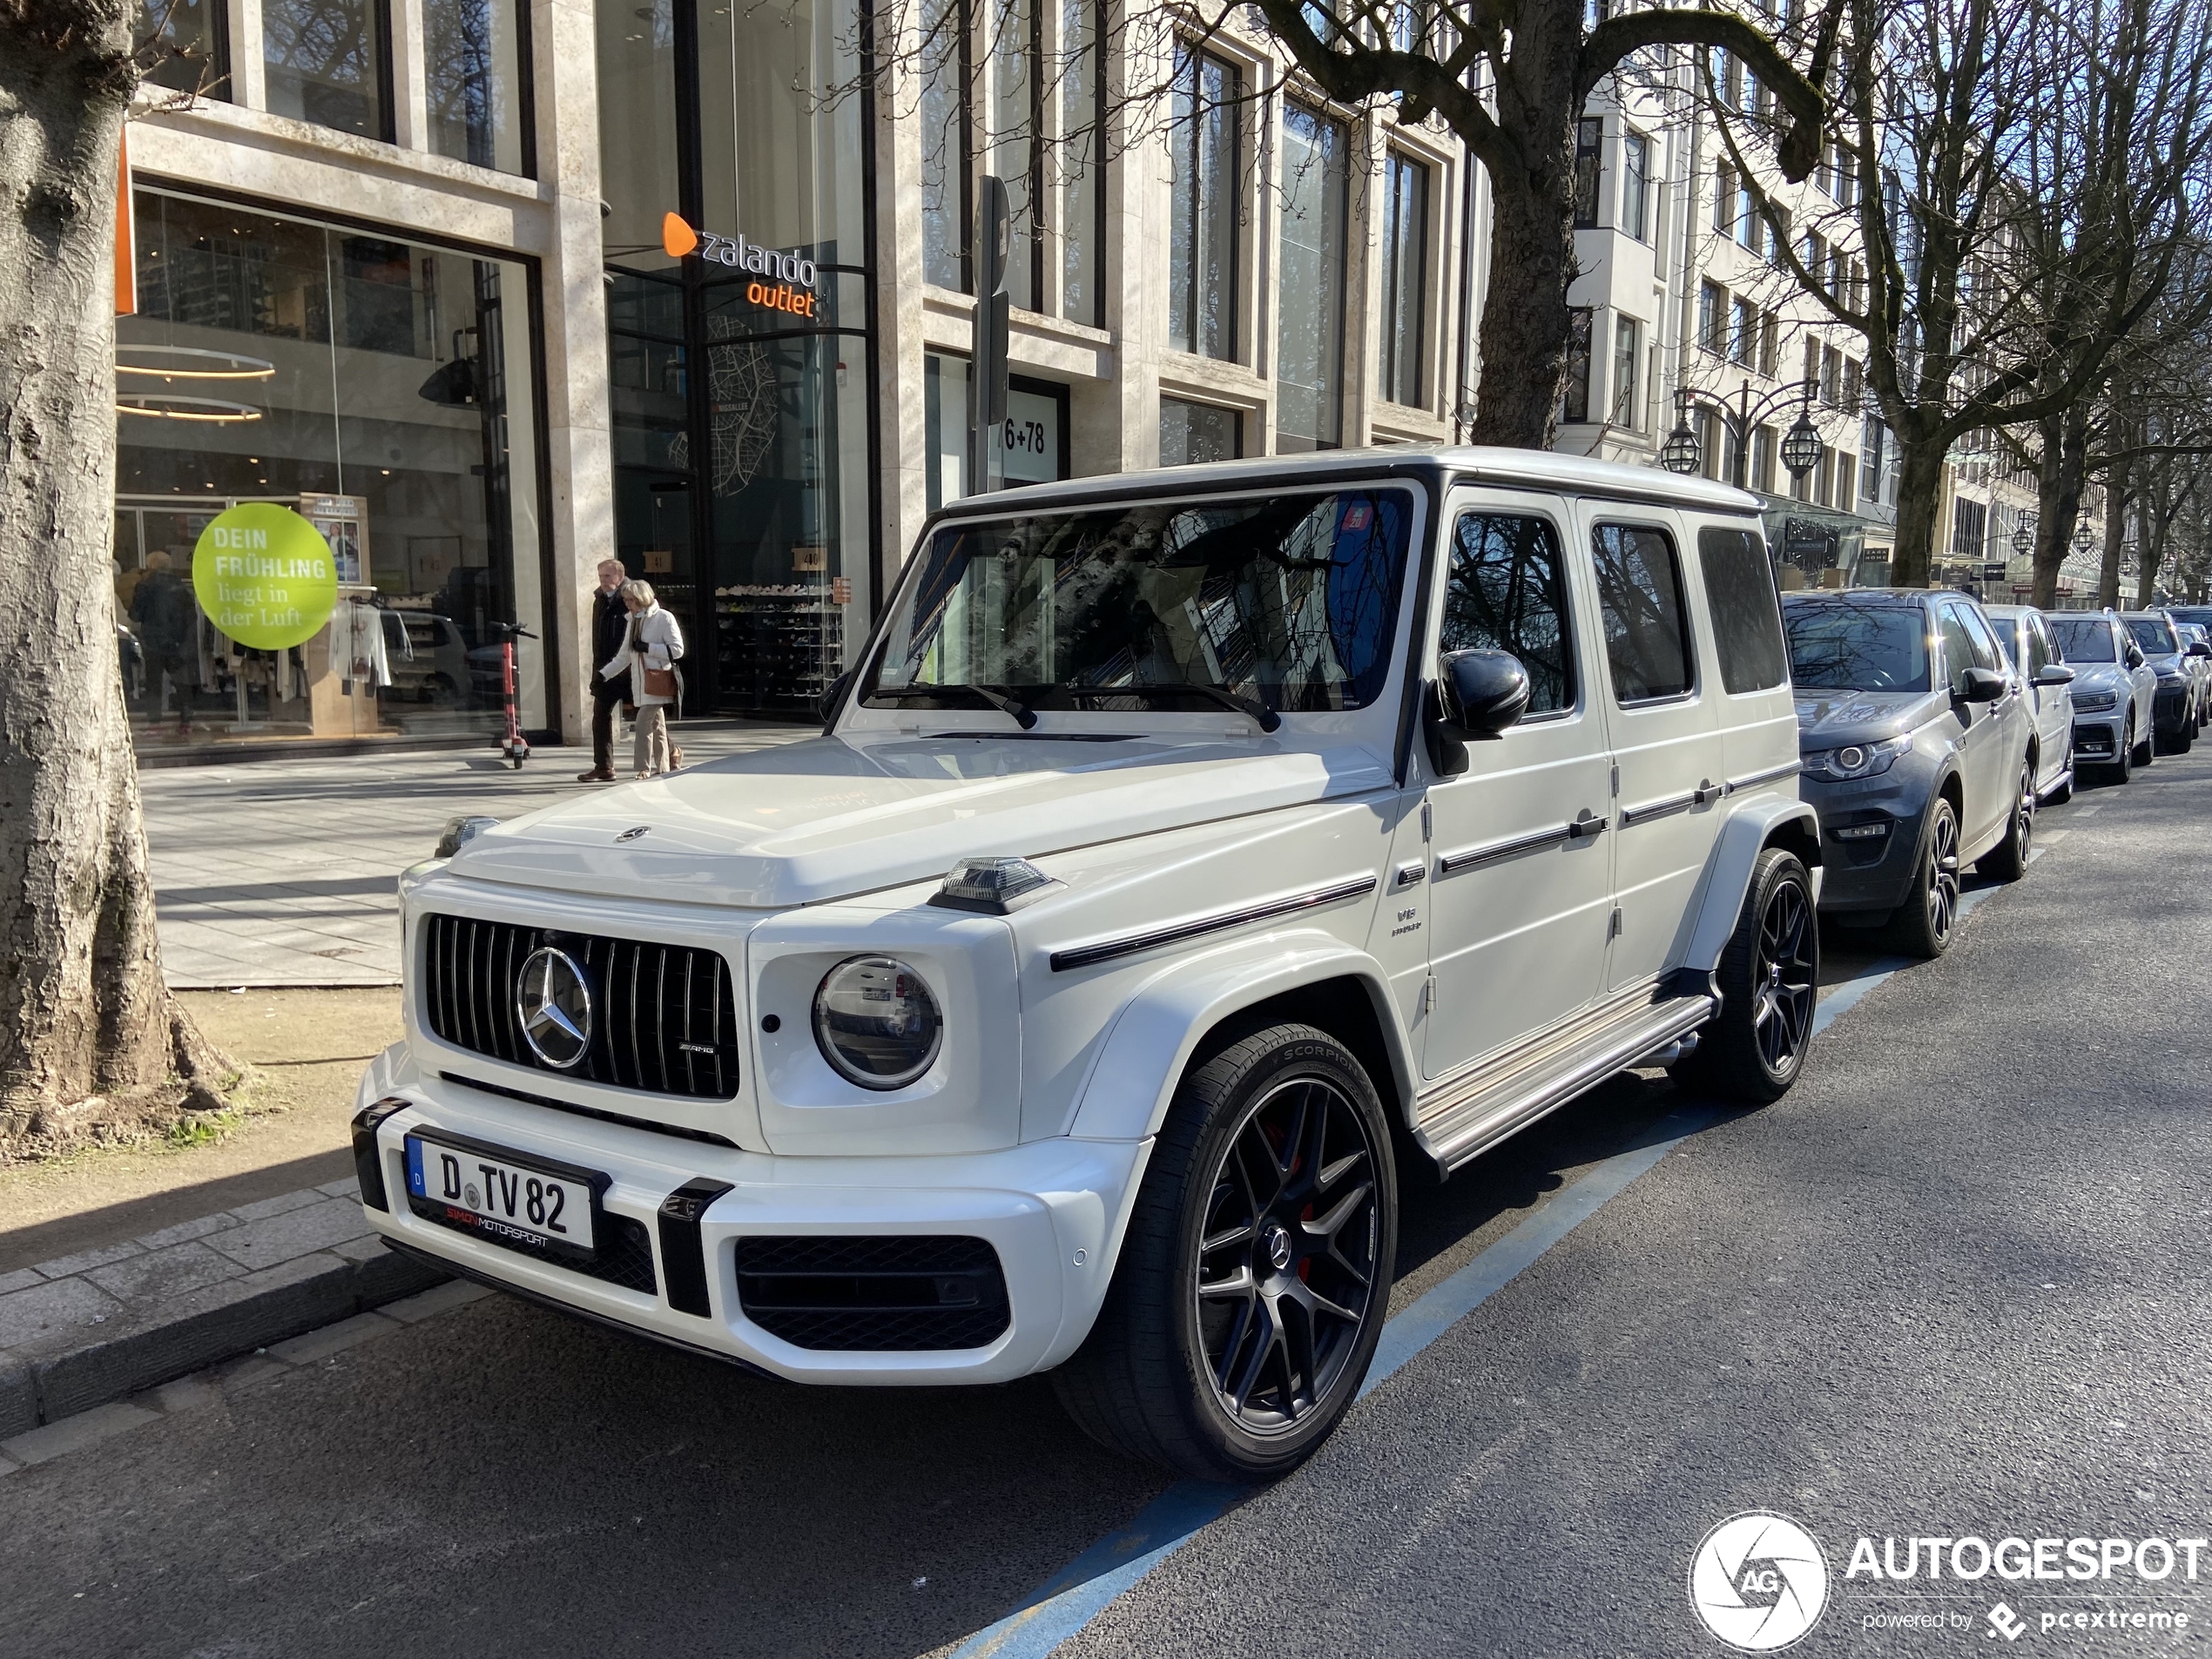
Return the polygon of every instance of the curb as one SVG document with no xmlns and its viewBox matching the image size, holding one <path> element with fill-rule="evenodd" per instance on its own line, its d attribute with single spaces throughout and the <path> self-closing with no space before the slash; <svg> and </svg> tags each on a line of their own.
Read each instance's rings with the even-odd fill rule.
<svg viewBox="0 0 2212 1659">
<path fill-rule="evenodd" d="M 175 1317 L 151 1321 L 127 1333 L 30 1358 L 0 1358 L 0 1440 L 116 1401 L 221 1362 L 432 1288 L 449 1277 L 417 1259 L 384 1251 L 361 1260 L 344 1260 L 326 1253 L 251 1277 L 254 1283 L 207 1286 L 218 1294 L 178 1298 Z"/>
</svg>

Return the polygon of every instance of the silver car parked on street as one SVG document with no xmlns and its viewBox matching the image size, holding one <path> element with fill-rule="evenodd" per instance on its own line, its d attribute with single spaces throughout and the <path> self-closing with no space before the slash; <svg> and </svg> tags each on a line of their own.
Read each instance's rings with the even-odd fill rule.
<svg viewBox="0 0 2212 1659">
<path fill-rule="evenodd" d="M 2021 693 L 2036 732 L 2037 768 L 2033 786 L 2039 802 L 2062 804 L 2071 799 L 2074 784 L 2073 682 L 2075 671 L 2064 663 L 2043 611 L 2028 606 L 1990 605 L 1984 607 Z"/>
<path fill-rule="evenodd" d="M 2139 644 L 2112 612 L 2054 613 L 2047 617 L 2053 637 L 2076 677 L 2070 689 L 2074 718 L 2074 750 L 2077 765 L 2099 767 L 2117 782 L 2128 782 L 2135 766 L 2151 765 L 2153 755 L 2152 713 L 2157 682 Z"/>
</svg>

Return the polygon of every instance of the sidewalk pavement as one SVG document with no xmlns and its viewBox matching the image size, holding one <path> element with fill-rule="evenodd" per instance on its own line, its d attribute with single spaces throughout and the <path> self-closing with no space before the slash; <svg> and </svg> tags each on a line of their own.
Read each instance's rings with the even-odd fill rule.
<svg viewBox="0 0 2212 1659">
<path fill-rule="evenodd" d="M 364 1218 L 354 1178 L 349 1177 L 0 1276 L 0 1441 L 111 1402 L 236 1355 L 270 1345 L 424 1290 L 446 1278 L 433 1267 L 387 1251 Z"/>
<path fill-rule="evenodd" d="M 401 979 L 395 876 L 429 854 L 446 819 L 471 813 L 508 818 L 594 787 L 574 780 L 590 761 L 587 749 L 540 749 L 517 771 L 487 749 L 254 761 L 150 770 L 140 774 L 165 974 L 172 988 L 392 985 Z M 814 726 L 706 720 L 684 723 L 678 732 L 691 764 L 779 745 L 813 733 Z"/>
</svg>

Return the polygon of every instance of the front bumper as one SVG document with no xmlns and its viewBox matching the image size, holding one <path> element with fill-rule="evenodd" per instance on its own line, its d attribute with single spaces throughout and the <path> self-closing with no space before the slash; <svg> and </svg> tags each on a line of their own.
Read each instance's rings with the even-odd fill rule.
<svg viewBox="0 0 2212 1659">
<path fill-rule="evenodd" d="M 2154 726 L 2161 735 L 2178 735 L 2186 728 L 2193 701 L 2193 690 L 2187 682 L 2161 680 L 2154 698 Z"/>
<path fill-rule="evenodd" d="M 2077 763 L 2094 765 L 2117 764 L 2127 740 L 2125 711 L 2116 711 L 2107 715 L 2077 718 L 2074 728 L 2074 753 Z"/>
<path fill-rule="evenodd" d="M 360 1105 L 400 1098 L 408 1103 L 378 1121 L 358 1150 L 381 1177 L 387 1207 L 364 1203 L 367 1219 L 387 1241 L 472 1277 L 655 1339 L 725 1358 L 792 1380 L 843 1385 L 995 1383 L 1050 1368 L 1075 1352 L 1095 1318 L 1151 1142 L 1043 1141 L 991 1153 L 905 1158 L 780 1157 L 714 1146 L 505 1099 L 421 1075 L 399 1044 L 373 1062 L 360 1088 Z M 738 1278 L 740 1240 L 909 1238 L 918 1235 L 983 1239 L 996 1254 L 1009 1315 L 1002 1332 L 981 1346 L 897 1351 L 799 1346 L 749 1318 Z M 652 1290 L 584 1273 L 425 1219 L 408 1208 L 403 1142 L 408 1130 L 428 1128 L 605 1174 L 604 1216 L 651 1257 Z M 728 1188 L 671 1229 L 664 1212 L 672 1196 L 699 1183 Z M 677 1304 L 698 1299 L 703 1273 L 705 1312 L 684 1312 Z"/>
<path fill-rule="evenodd" d="M 1897 908 L 1911 891 L 1920 833 L 1931 791 L 1932 772 L 1910 754 L 1877 777 L 1845 782 L 1826 782 L 1811 774 L 1800 775 L 1801 798 L 1814 806 L 1821 824 L 1824 875 L 1817 907 L 1825 914 L 1882 914 Z"/>
</svg>

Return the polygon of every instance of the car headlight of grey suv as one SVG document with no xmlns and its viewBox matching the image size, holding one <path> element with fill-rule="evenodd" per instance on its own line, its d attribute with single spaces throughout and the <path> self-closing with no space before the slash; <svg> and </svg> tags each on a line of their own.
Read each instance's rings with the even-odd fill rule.
<svg viewBox="0 0 2212 1659">
<path fill-rule="evenodd" d="M 2118 699 L 2117 692 L 2109 689 L 2076 692 L 2072 702 L 2076 713 L 2091 713 L 2108 711 L 2116 707 Z"/>
<path fill-rule="evenodd" d="M 813 998 L 813 1020 L 817 1043 L 826 1062 L 846 1080 L 874 1090 L 903 1089 L 924 1076 L 943 1046 L 943 1022 L 935 999 L 915 968 L 893 957 L 864 955 L 840 961 L 824 976 Z"/>
<path fill-rule="evenodd" d="M 1910 733 L 1866 745 L 1846 745 L 1832 750 L 1813 752 L 1804 757 L 1804 771 L 1806 776 L 1830 781 L 1848 781 L 1875 776 L 1889 770 L 1898 758 L 1912 752 L 1914 738 Z"/>
</svg>

